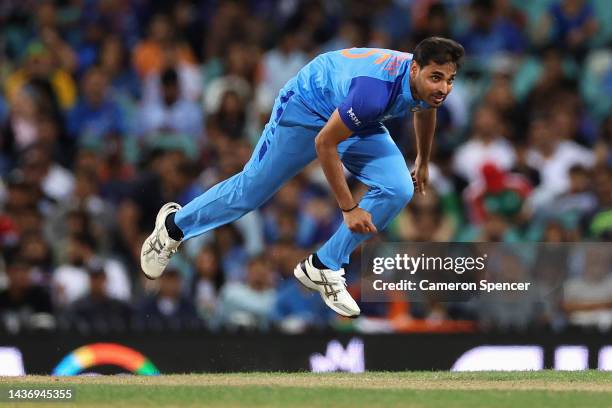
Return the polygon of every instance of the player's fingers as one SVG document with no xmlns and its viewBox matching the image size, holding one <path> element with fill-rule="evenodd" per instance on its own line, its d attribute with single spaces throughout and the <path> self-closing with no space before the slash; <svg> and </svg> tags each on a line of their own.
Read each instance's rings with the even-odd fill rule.
<svg viewBox="0 0 612 408">
<path fill-rule="evenodd" d="M 375 225 L 373 224 L 371 214 L 369 213 L 367 213 L 367 219 L 365 220 L 365 224 L 368 230 L 368 232 L 372 233 L 376 233 L 377 231 L 377 229 Z"/>
<path fill-rule="evenodd" d="M 358 232 L 361 233 L 366 233 L 368 232 L 368 228 L 366 220 L 362 219 L 359 223 L 359 227 Z"/>
<path fill-rule="evenodd" d="M 418 191 L 423 195 L 425 195 L 425 183 L 423 181 L 419 181 L 418 186 Z"/>
<path fill-rule="evenodd" d="M 373 233 L 377 233 L 377 229 L 375 225 L 370 221 L 368 221 L 366 227 L 367 225 L 368 231 L 366 232 Z"/>
</svg>

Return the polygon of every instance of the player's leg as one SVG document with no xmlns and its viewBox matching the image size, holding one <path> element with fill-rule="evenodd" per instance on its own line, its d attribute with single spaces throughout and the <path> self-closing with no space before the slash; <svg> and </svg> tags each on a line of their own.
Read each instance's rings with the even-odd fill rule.
<svg viewBox="0 0 612 408">
<path fill-rule="evenodd" d="M 340 144 L 338 150 L 344 165 L 361 181 L 371 188 L 358 205 L 372 214 L 373 221 L 379 231 L 383 230 L 389 222 L 405 206 L 412 196 L 413 188 L 411 178 L 403 157 L 389 135 L 385 133 L 363 136 L 353 136 Z M 360 309 L 345 287 L 344 271 L 340 268 L 343 263 L 348 263 L 350 254 L 358 244 L 368 238 L 371 234 L 359 234 L 351 232 L 343 223 L 337 231 L 317 252 L 318 260 L 324 265 L 318 265 L 311 255 L 295 267 L 294 274 L 300 282 L 311 289 L 319 291 L 322 298 L 328 306 L 341 315 L 353 317 L 359 315 Z"/>
<path fill-rule="evenodd" d="M 282 142 L 277 138 L 261 138 L 250 160 L 241 172 L 214 186 L 193 200 L 177 212 L 175 218 L 175 223 L 184 232 L 184 239 L 188 239 L 235 220 L 260 206 L 265 202 L 288 180 L 294 176 L 305 166 L 315 158 L 316 154 L 314 150 L 314 135 L 308 140 L 308 136 L 301 138 L 288 136 L 293 133 L 299 133 L 298 128 L 288 129 L 278 128 L 284 137 Z M 292 139 L 295 146 L 301 142 L 301 152 L 288 152 L 283 144 Z"/>
<path fill-rule="evenodd" d="M 413 196 L 414 188 L 411 176 L 403 156 L 387 132 L 365 136 L 354 136 L 339 144 L 339 153 L 346 168 L 362 182 L 370 188 L 358 205 L 371 214 L 373 222 L 379 231 L 384 230 L 388 224 L 407 204 Z M 336 232 L 317 252 L 318 259 L 330 269 L 337 270 L 341 268 L 342 264 L 348 263 L 350 255 L 359 244 L 368 238 L 371 234 L 354 233 L 343 223 Z"/>
<path fill-rule="evenodd" d="M 184 239 L 188 239 L 235 220 L 263 204 L 289 179 L 296 175 L 299 171 L 316 157 L 314 141 L 319 128 L 296 125 L 301 122 L 308 122 L 310 114 L 292 92 L 285 91 L 277 98 L 271 119 L 267 125 L 250 159 L 241 172 L 214 186 L 179 210 L 175 217 L 175 223 L 183 231 Z"/>
<path fill-rule="evenodd" d="M 182 208 L 178 204 L 172 203 L 166 204 L 159 213 L 154 232 L 145 240 L 141 253 L 141 266 L 147 277 L 154 278 L 160 276 L 172 255 L 182 240 L 191 238 L 233 221 L 263 204 L 289 179 L 295 175 L 316 157 L 314 141 L 319 128 L 301 125 L 312 119 L 307 109 L 291 91 L 285 91 L 276 99 L 272 117 L 265 129 L 250 159 L 241 172 L 215 185 Z M 174 227 L 178 228 L 182 237 L 169 237 Z M 169 226 L 166 221 L 169 216 L 173 217 Z"/>
</svg>

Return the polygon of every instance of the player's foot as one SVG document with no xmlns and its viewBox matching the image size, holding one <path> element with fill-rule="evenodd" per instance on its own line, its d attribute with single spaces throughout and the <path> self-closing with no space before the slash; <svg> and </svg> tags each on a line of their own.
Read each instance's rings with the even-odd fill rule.
<svg viewBox="0 0 612 408">
<path fill-rule="evenodd" d="M 312 290 L 318 291 L 326 304 L 337 313 L 343 316 L 350 317 L 355 317 L 360 314 L 360 310 L 355 301 L 348 292 L 346 288 L 346 282 L 343 269 L 336 271 L 328 269 L 318 269 L 312 265 L 312 254 L 299 263 L 294 270 L 294 275 L 303 285 Z"/>
<path fill-rule="evenodd" d="M 141 267 L 146 277 L 150 279 L 155 279 L 161 276 L 169 261 L 172 256 L 177 250 L 181 242 L 173 239 L 169 237 L 165 224 L 166 217 L 172 213 L 182 209 L 179 204 L 170 202 L 164 205 L 157 214 L 154 231 L 144 242 L 141 251 Z"/>
</svg>

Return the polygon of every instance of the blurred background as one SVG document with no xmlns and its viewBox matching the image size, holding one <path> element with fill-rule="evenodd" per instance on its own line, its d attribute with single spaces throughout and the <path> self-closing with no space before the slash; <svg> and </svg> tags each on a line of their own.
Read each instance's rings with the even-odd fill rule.
<svg viewBox="0 0 612 408">
<path fill-rule="evenodd" d="M 410 52 L 420 40 L 433 34 L 461 41 L 468 55 L 450 96 L 439 112 L 427 196 L 416 196 L 376 241 L 491 242 L 523 243 L 542 242 L 611 241 L 612 229 L 612 8 L 607 0 L 384 0 L 354 1 L 246 0 L 224 1 L 74 0 L 3 0 L 0 4 L 0 241 L 0 331 L 11 336 L 40 330 L 81 334 L 194 330 L 213 334 L 239 331 L 274 333 L 330 332 L 463 332 L 609 330 L 612 323 L 612 263 L 604 251 L 594 274 L 577 267 L 562 277 L 561 292 L 540 307 L 523 307 L 525 299 L 497 299 L 490 305 L 455 307 L 444 302 L 399 297 L 385 302 L 362 304 L 363 318 L 343 321 L 325 307 L 318 295 L 305 292 L 291 276 L 295 264 L 325 241 L 343 220 L 317 162 L 284 186 L 267 204 L 236 222 L 186 242 L 159 281 L 144 280 L 139 267 L 140 243 L 151 232 L 157 210 L 168 200 L 183 204 L 242 169 L 267 120 L 277 91 L 303 66 L 318 53 L 355 46 L 390 48 Z M 385 123 L 410 165 L 416 154 L 411 115 Z M 352 293 L 359 298 L 360 251 L 356 251 L 347 272 Z M 365 188 L 354 180 L 348 180 L 357 197 Z"/>
</svg>

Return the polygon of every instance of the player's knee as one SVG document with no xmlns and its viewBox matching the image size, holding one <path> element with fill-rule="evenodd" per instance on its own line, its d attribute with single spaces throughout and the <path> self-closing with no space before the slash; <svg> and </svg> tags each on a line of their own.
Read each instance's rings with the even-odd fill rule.
<svg viewBox="0 0 612 408">
<path fill-rule="evenodd" d="M 401 180 L 397 180 L 392 183 L 392 185 L 388 188 L 391 193 L 391 198 L 394 204 L 399 207 L 402 208 L 407 205 L 413 196 L 414 192 L 414 187 L 410 178 L 409 177 L 408 182 Z"/>
</svg>

